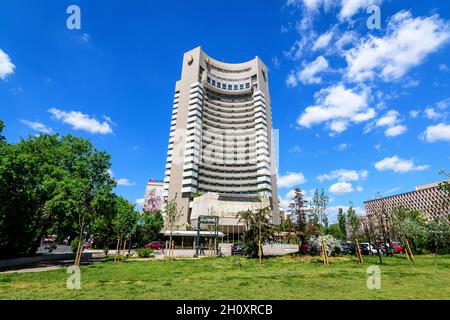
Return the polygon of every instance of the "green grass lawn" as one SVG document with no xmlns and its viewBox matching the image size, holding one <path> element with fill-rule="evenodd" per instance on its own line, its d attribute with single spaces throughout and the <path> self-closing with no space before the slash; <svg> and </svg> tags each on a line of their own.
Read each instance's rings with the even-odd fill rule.
<svg viewBox="0 0 450 320">
<path fill-rule="evenodd" d="M 141 261 L 130 261 L 121 263 L 103 262 L 81 267 L 81 290 L 67 290 L 66 285 L 67 274 L 65 269 L 44 272 L 0 275 L 0 299 L 201 299 L 450 299 L 450 255 L 438 257 L 438 262 L 435 266 L 434 255 L 417 256 L 415 268 L 402 254 L 392 257 L 384 258 L 384 263 L 381 267 L 381 290 L 367 290 L 367 266 L 378 263 L 378 257 L 364 257 L 365 261 L 364 265 L 357 264 L 355 257 L 344 257 L 330 258 L 331 265 L 325 268 L 316 257 L 289 256 L 264 259 L 264 266 L 260 267 L 258 261 L 235 257 L 166 261 L 161 260 Z"/>
</svg>

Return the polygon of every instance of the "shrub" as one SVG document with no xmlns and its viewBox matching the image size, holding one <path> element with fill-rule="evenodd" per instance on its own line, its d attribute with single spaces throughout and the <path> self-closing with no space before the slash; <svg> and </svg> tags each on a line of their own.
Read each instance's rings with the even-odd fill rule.
<svg viewBox="0 0 450 320">
<path fill-rule="evenodd" d="M 79 240 L 78 236 L 77 238 L 73 239 L 70 245 L 71 246 L 71 250 L 75 253 L 76 253 L 78 249 Z"/>
<path fill-rule="evenodd" d="M 329 256 L 334 256 L 339 254 L 340 252 L 340 245 L 339 241 L 334 238 L 334 237 L 330 235 L 325 235 L 327 236 L 320 236 L 316 238 L 310 242 L 310 252 L 313 254 L 321 254 L 322 252 L 322 240 L 325 240 L 326 244 L 326 249 L 328 257 Z"/>
<path fill-rule="evenodd" d="M 141 249 L 137 249 L 137 251 L 138 257 L 143 258 L 147 258 L 153 255 L 153 250 L 149 248 L 139 248 Z"/>
</svg>

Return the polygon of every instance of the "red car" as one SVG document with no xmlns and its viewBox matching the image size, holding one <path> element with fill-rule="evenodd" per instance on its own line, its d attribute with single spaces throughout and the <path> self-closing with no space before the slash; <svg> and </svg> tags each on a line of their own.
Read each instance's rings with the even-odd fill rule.
<svg viewBox="0 0 450 320">
<path fill-rule="evenodd" d="M 165 246 L 164 242 L 160 241 L 154 241 L 150 243 L 145 245 L 144 248 L 148 248 L 156 250 L 163 249 Z"/>
<path fill-rule="evenodd" d="M 396 242 L 392 243 L 391 244 L 391 248 L 395 251 L 393 252 L 399 253 L 403 253 L 404 251 L 403 247 L 398 243 L 394 243 Z"/>
</svg>

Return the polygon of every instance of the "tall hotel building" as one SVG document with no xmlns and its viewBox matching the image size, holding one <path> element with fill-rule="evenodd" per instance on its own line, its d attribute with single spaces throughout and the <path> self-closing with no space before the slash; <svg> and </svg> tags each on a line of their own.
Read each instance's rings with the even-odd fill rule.
<svg viewBox="0 0 450 320">
<path fill-rule="evenodd" d="M 182 210 L 177 226 L 181 230 L 196 226 L 198 216 L 212 214 L 220 216 L 220 230 L 229 236 L 242 233 L 243 227 L 236 218 L 236 212 L 258 206 L 257 195 L 265 193 L 270 200 L 274 216 L 274 224 L 279 221 L 276 173 L 268 77 L 266 65 L 257 57 L 247 62 L 234 64 L 217 61 L 207 55 L 198 47 L 184 54 L 181 79 L 176 83 L 164 184 L 166 200 L 176 199 L 178 208 Z"/>
</svg>

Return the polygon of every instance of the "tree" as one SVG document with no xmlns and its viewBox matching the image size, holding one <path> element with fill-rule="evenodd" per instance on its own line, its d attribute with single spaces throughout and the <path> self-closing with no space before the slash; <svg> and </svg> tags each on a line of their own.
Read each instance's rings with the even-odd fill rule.
<svg viewBox="0 0 450 320">
<path fill-rule="evenodd" d="M 426 244 L 426 239 L 427 235 L 426 230 L 426 219 L 423 214 L 416 210 L 409 210 L 403 207 L 399 207 L 394 209 L 393 213 L 394 225 L 393 227 L 395 235 L 399 238 L 403 240 L 407 240 L 413 244 L 415 251 L 417 251 Z"/>
<path fill-rule="evenodd" d="M 165 222 L 165 226 L 169 229 L 170 233 L 169 242 L 169 248 L 171 248 L 172 244 L 172 238 L 173 230 L 177 227 L 176 223 L 178 222 L 182 209 L 178 210 L 176 201 L 177 197 L 177 194 L 175 194 L 175 197 L 167 202 L 166 206 L 165 215 L 166 213 Z"/>
<path fill-rule="evenodd" d="M 317 228 L 319 228 L 320 222 L 319 224 L 320 206 L 320 198 L 318 189 L 315 189 L 314 192 L 313 196 L 311 200 L 311 204 L 310 211 L 308 219 L 308 224 Z M 311 229 L 311 227 L 308 228 Z"/>
<path fill-rule="evenodd" d="M 6 142 L 6 138 L 2 135 L 2 132 L 4 128 L 4 123 L 0 118 L 0 143 L 4 142 L 5 140 Z"/>
<path fill-rule="evenodd" d="M 338 225 L 343 239 L 347 239 L 347 232 L 346 228 L 347 225 L 345 213 L 344 213 L 342 208 L 339 208 L 338 211 L 337 217 L 338 221 Z"/>
<path fill-rule="evenodd" d="M 143 212 L 141 216 L 141 222 L 139 226 L 140 242 L 144 243 L 148 243 L 154 240 L 159 238 L 160 232 L 164 225 L 164 219 L 161 211 L 157 211 L 153 212 Z"/>
<path fill-rule="evenodd" d="M 339 226 L 339 224 L 335 223 L 329 226 L 327 230 L 327 233 L 335 238 L 339 239 L 343 239 L 345 238 Z"/>
<path fill-rule="evenodd" d="M 49 233 L 63 237 L 77 234 L 81 238 L 88 232 L 95 218 L 106 213 L 110 207 L 112 199 L 112 190 L 115 184 L 107 172 L 110 167 L 110 156 L 104 152 L 96 151 L 89 141 L 71 136 L 60 137 L 56 135 L 43 134 L 36 137 L 28 137 L 15 144 L 2 144 L 0 162 L 0 242 L 0 257 L 11 257 L 23 254 L 34 254 L 40 243 L 40 239 Z"/>
<path fill-rule="evenodd" d="M 243 237 L 244 247 L 244 253 L 250 257 L 257 257 L 258 253 L 259 241 L 262 244 L 270 240 L 274 239 L 275 228 L 271 220 L 272 218 L 270 204 L 261 197 L 259 197 L 260 205 L 259 207 L 253 210 L 249 210 L 238 212 L 236 216 L 239 220 L 239 222 L 243 222 L 245 226 Z M 260 255 L 264 255 L 262 251 Z"/>
<path fill-rule="evenodd" d="M 320 220 L 319 220 L 326 230 L 328 227 L 328 217 L 327 212 L 326 210 L 328 205 L 329 199 L 328 195 L 325 193 L 324 189 L 321 189 L 320 198 L 319 196 L 320 208 L 320 217 L 319 215 Z"/>
<path fill-rule="evenodd" d="M 360 220 L 353 207 L 353 203 L 351 202 L 350 201 L 349 206 L 349 207 L 346 214 L 346 219 L 348 224 L 349 230 L 351 233 L 351 237 L 354 242 L 359 237 L 360 221 Z"/>
<path fill-rule="evenodd" d="M 327 206 L 329 201 L 329 197 L 328 197 L 323 189 L 319 192 L 317 188 L 314 192 L 313 197 L 311 201 L 311 210 L 309 218 L 309 223 L 317 228 L 321 232 L 328 227 L 328 219 L 326 211 Z M 314 228 L 309 228 L 312 229 Z"/>
<path fill-rule="evenodd" d="M 295 230 L 297 234 L 300 238 L 303 244 L 306 237 L 306 228 L 307 224 L 305 206 L 305 204 L 308 202 L 304 199 L 302 190 L 300 188 L 296 188 L 294 192 L 295 192 L 294 197 L 291 202 L 289 207 L 291 208 L 296 219 L 295 226 Z"/>
<path fill-rule="evenodd" d="M 444 251 L 450 252 L 450 222 L 448 218 L 440 218 L 442 219 L 437 219 L 428 223 L 427 228 L 427 236 L 429 243 L 429 248 L 435 250 L 436 254 L 438 253 L 440 248 Z"/>
<path fill-rule="evenodd" d="M 120 249 L 122 242 L 125 249 L 126 240 L 131 238 L 131 235 L 135 232 L 137 225 L 139 217 L 139 212 L 135 210 L 135 205 L 122 197 L 115 197 L 115 216 L 112 221 L 113 229 L 117 237 L 117 244 Z"/>
</svg>

